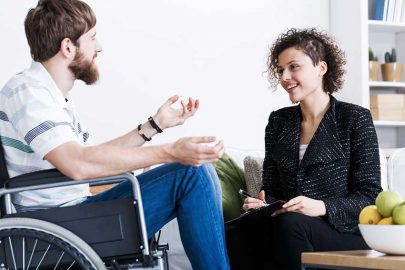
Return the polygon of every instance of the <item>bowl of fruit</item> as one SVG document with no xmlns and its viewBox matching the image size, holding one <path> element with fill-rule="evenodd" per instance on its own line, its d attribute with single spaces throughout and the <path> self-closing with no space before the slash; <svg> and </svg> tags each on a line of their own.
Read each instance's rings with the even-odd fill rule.
<svg viewBox="0 0 405 270">
<path fill-rule="evenodd" d="M 359 229 L 365 241 L 370 248 L 383 253 L 397 255 L 405 255 L 405 203 L 400 194 L 397 192 L 389 190 L 381 192 L 376 199 L 376 204 L 367 206 L 362 210 L 359 216 Z"/>
</svg>

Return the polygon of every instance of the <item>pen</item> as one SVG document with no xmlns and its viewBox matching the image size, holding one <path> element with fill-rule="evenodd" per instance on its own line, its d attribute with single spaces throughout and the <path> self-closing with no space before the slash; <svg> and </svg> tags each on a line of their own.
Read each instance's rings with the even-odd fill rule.
<svg viewBox="0 0 405 270">
<path fill-rule="evenodd" d="M 247 192 L 241 189 L 240 189 L 238 193 L 243 196 L 246 197 L 248 197 L 255 198 L 252 196 Z"/>
</svg>

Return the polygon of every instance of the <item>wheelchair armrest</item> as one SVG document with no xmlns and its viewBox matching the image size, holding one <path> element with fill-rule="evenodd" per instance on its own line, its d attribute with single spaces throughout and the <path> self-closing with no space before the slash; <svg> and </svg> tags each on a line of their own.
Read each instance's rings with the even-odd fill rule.
<svg viewBox="0 0 405 270">
<path fill-rule="evenodd" d="M 31 186 L 46 184 L 66 182 L 69 181 L 74 181 L 74 180 L 64 175 L 56 169 L 50 169 L 46 170 L 38 171 L 35 172 L 24 174 L 8 179 L 6 183 L 7 188 L 17 188 Z"/>
<path fill-rule="evenodd" d="M 78 180 L 74 180 L 64 175 L 56 169 L 50 169 L 48 170 L 38 171 L 17 176 L 9 179 L 6 183 L 5 188 L 0 189 L 0 197 L 6 194 L 16 193 L 25 191 L 51 188 L 69 186 L 73 185 L 88 184 L 92 186 L 111 184 L 122 182 L 126 180 L 131 181 L 134 189 L 139 189 L 139 185 L 134 175 L 130 173 L 126 173 L 118 175 L 111 176 L 92 179 Z"/>
</svg>

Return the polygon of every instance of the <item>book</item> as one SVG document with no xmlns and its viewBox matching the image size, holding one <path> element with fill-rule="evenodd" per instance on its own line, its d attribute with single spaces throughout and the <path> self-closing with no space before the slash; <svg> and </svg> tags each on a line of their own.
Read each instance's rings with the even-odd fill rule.
<svg viewBox="0 0 405 270">
<path fill-rule="evenodd" d="M 383 19 L 381 20 L 386 21 L 387 21 L 387 16 L 388 10 L 389 0 L 385 0 L 384 4 Z"/>
<path fill-rule="evenodd" d="M 402 10 L 403 0 L 396 0 L 396 3 L 394 11 L 394 16 L 393 21 L 396 22 L 400 22 L 401 20 L 401 14 Z"/>
<path fill-rule="evenodd" d="M 396 0 L 389 0 L 387 12 L 387 20 L 385 21 L 392 22 L 393 22 L 394 18 L 394 13 L 396 2 Z"/>
<path fill-rule="evenodd" d="M 383 20 L 384 14 L 384 10 L 385 0 L 376 0 L 375 3 L 375 9 L 374 16 L 374 20 Z"/>
<path fill-rule="evenodd" d="M 250 222 L 259 221 L 263 218 L 270 218 L 273 213 L 277 210 L 281 209 L 284 204 L 287 202 L 282 200 L 278 200 L 270 204 L 267 204 L 264 206 L 250 210 L 244 213 L 243 213 L 238 217 L 229 221 L 225 222 L 226 225 L 235 225 L 246 222 Z"/>
<path fill-rule="evenodd" d="M 400 15 L 400 21 L 401 23 L 405 23 L 405 0 L 402 0 L 402 5 Z"/>
</svg>

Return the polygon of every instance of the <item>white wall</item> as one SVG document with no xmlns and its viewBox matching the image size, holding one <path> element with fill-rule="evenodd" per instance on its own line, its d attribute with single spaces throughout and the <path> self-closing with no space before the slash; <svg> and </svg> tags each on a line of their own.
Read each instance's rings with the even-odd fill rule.
<svg viewBox="0 0 405 270">
<path fill-rule="evenodd" d="M 171 141 L 179 136 L 200 135 L 215 135 L 225 140 L 226 145 L 247 148 L 262 148 L 264 144 L 264 130 L 270 111 L 290 105 L 287 95 L 280 89 L 276 92 L 269 91 L 266 76 L 266 57 L 269 46 L 279 33 L 290 27 L 317 27 L 329 31 L 329 0 L 258 0 L 254 1 L 238 0 L 207 0 L 203 1 L 173 0 L 138 1 L 122 0 L 110 1 L 88 0 L 98 17 L 97 36 L 103 46 L 103 52 L 97 57 L 102 79 L 97 85 L 89 87 L 77 82 L 73 92 L 80 113 L 98 143 L 128 131 L 154 113 L 167 97 L 177 93 L 183 97 L 198 97 L 201 101 L 201 110 L 183 126 L 165 132 L 153 140 L 153 144 Z M 4 85 L 10 76 L 27 67 L 30 63 L 29 52 L 23 28 L 23 20 L 29 8 L 35 5 L 36 1 L 1 0 L 0 5 L 0 85 Z"/>
<path fill-rule="evenodd" d="M 368 29 L 367 20 L 368 12 L 366 0 L 355 1 L 351 0 L 330 0 L 331 19 L 330 32 L 336 37 L 339 47 L 345 51 L 347 62 L 346 66 L 345 83 L 342 90 L 336 96 L 341 100 L 360 105 L 369 109 L 369 91 L 368 80 L 369 76 L 368 71 Z"/>
</svg>

